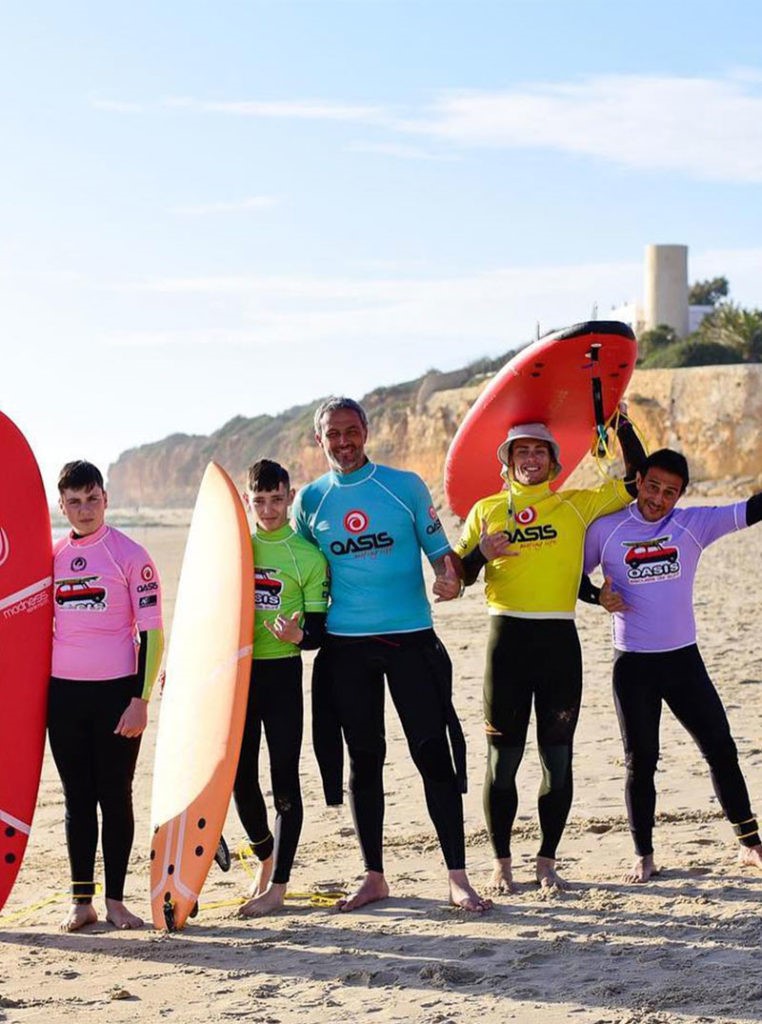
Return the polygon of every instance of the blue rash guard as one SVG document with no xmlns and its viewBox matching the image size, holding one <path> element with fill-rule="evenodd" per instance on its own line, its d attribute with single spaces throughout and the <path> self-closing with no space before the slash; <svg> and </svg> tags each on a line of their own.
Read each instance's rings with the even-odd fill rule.
<svg viewBox="0 0 762 1024">
<path fill-rule="evenodd" d="M 451 551 L 426 485 L 416 474 L 369 462 L 351 474 L 328 473 L 300 490 L 293 508 L 295 530 L 322 550 L 331 569 L 331 599 L 327 621 L 328 634 L 354 636 L 410 632 L 432 628 L 432 620 L 422 572 L 421 549 L 431 562 Z"/>
</svg>

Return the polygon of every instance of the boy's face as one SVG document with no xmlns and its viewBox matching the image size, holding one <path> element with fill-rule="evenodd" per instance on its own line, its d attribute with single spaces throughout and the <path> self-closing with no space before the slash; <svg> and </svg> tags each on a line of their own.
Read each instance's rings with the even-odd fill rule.
<svg viewBox="0 0 762 1024">
<path fill-rule="evenodd" d="M 107 494 L 99 485 L 95 485 L 89 489 L 83 488 L 65 488 L 59 497 L 59 507 L 73 529 L 79 536 L 88 536 L 100 529 L 104 522 L 106 509 L 108 504 Z"/>
<path fill-rule="evenodd" d="M 277 490 L 260 490 L 247 492 L 248 504 L 253 514 L 258 529 L 268 532 L 272 532 L 279 529 L 286 524 L 288 517 L 288 509 L 294 499 L 294 489 L 287 490 L 284 484 L 280 483 Z"/>
</svg>

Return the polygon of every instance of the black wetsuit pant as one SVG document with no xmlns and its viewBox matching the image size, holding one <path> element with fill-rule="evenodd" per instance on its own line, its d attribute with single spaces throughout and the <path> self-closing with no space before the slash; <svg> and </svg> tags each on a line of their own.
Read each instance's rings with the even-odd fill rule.
<svg viewBox="0 0 762 1024">
<path fill-rule="evenodd" d="M 753 820 L 747 788 L 738 763 L 737 753 L 723 704 L 708 674 L 696 644 L 672 651 L 645 653 L 615 651 L 613 674 L 614 698 L 625 752 L 626 768 L 625 800 L 636 852 L 640 856 L 652 854 L 656 794 L 654 778 L 659 756 L 659 729 L 663 700 L 696 742 L 710 769 L 712 783 L 718 800 L 729 821 L 735 825 Z M 740 841 L 753 846 L 753 836 Z"/>
<path fill-rule="evenodd" d="M 528 619 L 509 616 L 491 616 L 484 684 L 484 711 L 488 745 L 488 754 L 484 793 L 484 812 L 495 857 L 510 858 L 510 838 L 518 804 L 516 776 L 524 751 L 533 700 L 535 711 L 538 748 L 543 773 L 538 802 L 541 837 L 540 856 L 553 858 L 564 829 L 573 798 L 572 745 L 580 709 L 582 686 L 582 663 L 580 646 L 574 622 L 560 619 Z"/>
<path fill-rule="evenodd" d="M 70 864 L 73 900 L 78 903 L 90 903 L 95 891 L 94 873 L 98 833 L 98 807 L 100 807 L 106 897 L 121 901 L 134 832 L 132 785 L 141 738 L 128 738 L 113 734 L 119 720 L 135 694 L 135 676 L 105 681 L 81 681 L 51 678 L 48 712 L 48 729 L 51 751 L 63 785 L 65 801 L 65 831 Z"/>
<path fill-rule="evenodd" d="M 321 724 L 328 705 L 341 727 L 348 749 L 350 766 L 349 786 L 350 804 L 366 870 L 383 872 L 383 829 L 384 809 L 383 768 L 386 752 L 384 709 L 386 680 L 414 762 L 421 775 L 428 812 L 436 831 L 447 867 L 452 870 L 465 868 L 465 848 L 462 797 L 448 742 L 448 714 L 451 707 L 451 664 L 446 651 L 432 629 L 409 633 L 356 637 L 329 636 L 317 656 L 313 677 L 313 701 L 319 691 L 323 705 L 313 719 L 315 749 L 319 757 L 325 738 L 321 734 Z"/>
<path fill-rule="evenodd" d="M 242 745 L 234 788 L 235 802 L 239 816 L 256 856 L 261 862 L 274 854 L 273 882 L 279 884 L 288 883 L 302 828 L 303 812 L 299 772 L 303 724 L 302 663 L 300 656 L 283 658 L 254 660 Z M 266 806 L 259 781 L 259 754 L 263 726 L 269 754 L 272 792 L 276 813 L 274 835 L 269 830 Z"/>
</svg>

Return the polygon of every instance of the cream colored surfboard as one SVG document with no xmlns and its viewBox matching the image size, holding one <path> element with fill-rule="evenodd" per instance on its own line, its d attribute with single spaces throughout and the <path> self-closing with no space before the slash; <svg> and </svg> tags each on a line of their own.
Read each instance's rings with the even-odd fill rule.
<svg viewBox="0 0 762 1024">
<path fill-rule="evenodd" d="M 158 929 L 181 929 L 195 908 L 219 841 L 231 797 L 244 725 L 251 663 L 254 610 L 254 580 L 252 547 L 245 511 L 234 484 L 221 468 L 212 461 L 205 471 L 194 510 L 183 561 L 170 640 L 157 737 L 152 794 L 151 893 L 153 923 Z"/>
</svg>

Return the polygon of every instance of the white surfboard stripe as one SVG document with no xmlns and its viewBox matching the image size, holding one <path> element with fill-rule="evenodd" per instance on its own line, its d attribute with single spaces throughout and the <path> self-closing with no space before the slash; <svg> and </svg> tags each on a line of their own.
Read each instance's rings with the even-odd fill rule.
<svg viewBox="0 0 762 1024">
<path fill-rule="evenodd" d="M 49 576 L 0 600 L 0 611 L 12 605 L 45 589 L 51 585 L 53 577 Z"/>
<path fill-rule="evenodd" d="M 31 825 L 23 822 L 12 815 L 8 812 L 0 809 L 0 821 L 17 829 L 21 832 L 28 836 L 30 833 Z"/>
</svg>

